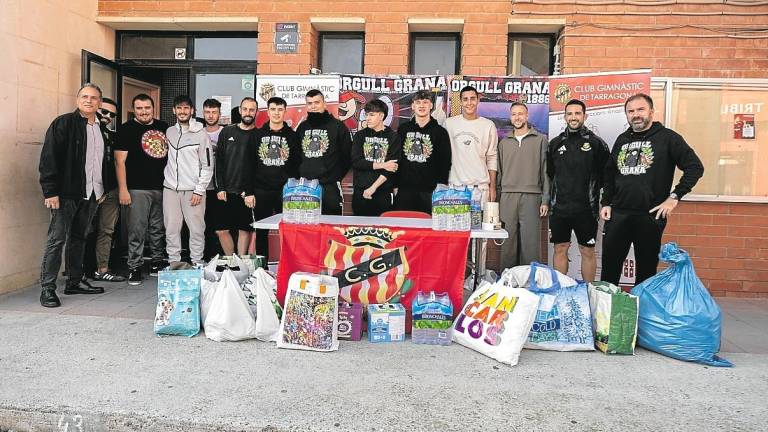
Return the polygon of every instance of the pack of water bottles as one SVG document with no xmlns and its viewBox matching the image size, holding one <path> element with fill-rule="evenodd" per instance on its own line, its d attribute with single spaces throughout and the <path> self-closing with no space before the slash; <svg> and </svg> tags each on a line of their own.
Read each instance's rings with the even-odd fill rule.
<svg viewBox="0 0 768 432">
<path fill-rule="evenodd" d="M 433 291 L 428 292 L 430 293 L 419 292 L 413 300 L 412 307 L 412 341 L 417 344 L 447 345 L 451 345 L 453 318 L 453 306 L 447 293 L 437 294 Z"/>
<path fill-rule="evenodd" d="M 322 199 L 322 187 L 317 180 L 308 180 L 303 177 L 299 179 L 293 178 L 289 179 L 283 188 L 283 216 L 282 220 L 287 223 L 306 224 L 318 224 L 320 220 Z"/>
<path fill-rule="evenodd" d="M 447 231 L 469 231 L 472 225 L 471 214 L 472 193 L 470 189 L 463 185 L 448 185 L 438 184 L 432 195 L 432 226 L 433 230 Z"/>
</svg>

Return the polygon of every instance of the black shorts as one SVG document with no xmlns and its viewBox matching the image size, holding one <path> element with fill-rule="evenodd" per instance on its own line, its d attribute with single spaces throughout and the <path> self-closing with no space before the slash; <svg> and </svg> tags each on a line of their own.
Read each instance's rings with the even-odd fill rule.
<svg viewBox="0 0 768 432">
<path fill-rule="evenodd" d="M 227 201 L 216 200 L 216 207 L 214 211 L 214 215 L 213 226 L 216 231 L 236 230 L 249 231 L 254 231 L 252 226 L 253 220 L 252 210 L 246 206 L 243 198 L 237 194 L 227 193 Z"/>
<path fill-rule="evenodd" d="M 579 245 L 586 247 L 595 247 L 597 236 L 598 222 L 591 212 L 587 212 L 574 216 L 569 216 L 559 215 L 555 212 L 549 217 L 550 242 L 554 244 L 569 243 L 571 240 L 571 232 L 574 231 Z"/>
</svg>

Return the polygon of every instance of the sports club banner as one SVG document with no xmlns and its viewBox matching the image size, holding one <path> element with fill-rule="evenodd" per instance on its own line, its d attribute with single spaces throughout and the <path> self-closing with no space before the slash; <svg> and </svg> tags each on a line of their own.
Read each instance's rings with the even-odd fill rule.
<svg viewBox="0 0 768 432">
<path fill-rule="evenodd" d="M 339 79 L 338 75 L 256 75 L 256 98 L 259 108 L 256 120 L 256 125 L 261 126 L 268 120 L 267 109 L 267 101 L 272 97 L 277 96 L 286 100 L 288 106 L 285 120 L 294 130 L 306 117 L 306 103 L 305 98 L 308 91 L 314 89 L 320 90 L 324 95 L 328 111 L 334 115 L 338 115 Z"/>
<path fill-rule="evenodd" d="M 399 124 L 409 121 L 413 115 L 411 108 L 411 98 L 417 91 L 424 90 L 431 91 L 434 95 L 434 108 L 432 116 L 436 118 L 440 124 L 444 123 L 446 116 L 445 107 L 447 83 L 447 76 L 379 76 L 357 75 L 340 75 L 339 117 L 352 133 L 365 128 L 365 116 L 364 105 L 371 100 L 380 99 L 387 105 L 389 112 L 384 124 L 396 130 Z"/>
<path fill-rule="evenodd" d="M 498 77 L 464 76 L 456 75 L 449 77 L 449 107 L 448 111 L 450 116 L 459 115 L 461 111 L 460 90 L 467 85 L 475 86 L 480 94 L 480 103 L 478 107 L 478 115 L 492 120 L 497 128 L 499 139 L 506 137 L 512 130 L 510 119 L 510 106 L 513 102 L 520 101 L 527 105 L 529 112 L 529 121 L 540 133 L 548 134 L 549 96 L 549 77 Z"/>
<path fill-rule="evenodd" d="M 565 131 L 564 109 L 567 102 L 572 99 L 579 99 L 587 105 L 586 127 L 599 136 L 612 148 L 617 136 L 629 128 L 623 108 L 626 99 L 638 93 L 650 93 L 651 70 L 634 70 L 632 71 L 554 76 L 550 77 L 550 85 L 551 91 L 549 121 L 550 139 Z M 569 275 L 581 280 L 581 261 L 576 238 L 572 235 L 570 248 L 568 252 L 569 260 Z M 633 248 L 631 248 L 623 267 L 620 283 L 626 285 L 633 285 L 635 280 L 635 261 Z M 598 235 L 596 244 L 597 276 L 599 281 L 602 249 L 602 236 Z M 553 262 L 553 245 L 549 243 L 549 262 Z M 603 233 L 603 221 L 600 221 L 598 232 Z"/>
<path fill-rule="evenodd" d="M 281 224 L 280 229 L 281 253 L 277 279 L 277 296 L 280 302 L 284 300 L 290 275 L 298 271 L 329 274 L 339 279 L 340 299 L 365 304 L 371 304 L 391 302 L 402 304 L 410 312 L 413 297 L 420 291 L 425 292 L 448 293 L 456 313 L 461 309 L 465 263 L 469 241 L 469 232 L 434 231 L 430 229 L 374 226 L 318 225 Z"/>
</svg>

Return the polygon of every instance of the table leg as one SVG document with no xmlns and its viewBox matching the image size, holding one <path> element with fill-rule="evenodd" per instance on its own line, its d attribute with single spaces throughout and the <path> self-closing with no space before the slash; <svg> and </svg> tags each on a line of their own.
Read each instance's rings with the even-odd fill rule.
<svg viewBox="0 0 768 432">
<path fill-rule="evenodd" d="M 475 290 L 485 274 L 486 270 L 486 264 L 483 259 L 482 252 L 487 243 L 487 239 L 477 238 L 471 238 L 471 252 L 472 266 L 471 264 L 472 273 L 473 291 Z"/>
</svg>

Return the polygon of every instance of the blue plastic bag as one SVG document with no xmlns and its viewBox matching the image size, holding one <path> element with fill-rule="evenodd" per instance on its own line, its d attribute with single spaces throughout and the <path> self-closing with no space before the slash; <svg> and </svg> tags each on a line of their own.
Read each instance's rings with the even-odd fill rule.
<svg viewBox="0 0 768 432">
<path fill-rule="evenodd" d="M 554 269 L 535 262 L 530 265 L 528 289 L 540 297 L 537 314 L 524 348 L 560 351 L 594 351 L 594 339 L 588 289 L 588 285 L 584 283 L 568 286 L 561 286 L 559 275 Z M 537 280 L 537 271 L 550 272 L 552 282 L 549 287 L 542 287 Z"/>
<path fill-rule="evenodd" d="M 154 326 L 154 332 L 158 335 L 178 335 L 191 337 L 200 332 L 200 290 L 203 273 L 202 269 L 188 270 L 162 271 L 158 273 L 158 296 Z"/>
<path fill-rule="evenodd" d="M 732 363 L 715 355 L 719 350 L 721 333 L 721 310 L 696 275 L 688 253 L 678 247 L 676 243 L 671 242 L 664 245 L 659 256 L 661 260 L 671 264 L 671 266 L 633 288 L 631 293 L 639 297 L 638 343 L 642 347 L 679 360 L 697 362 L 713 366 L 730 367 Z"/>
</svg>

